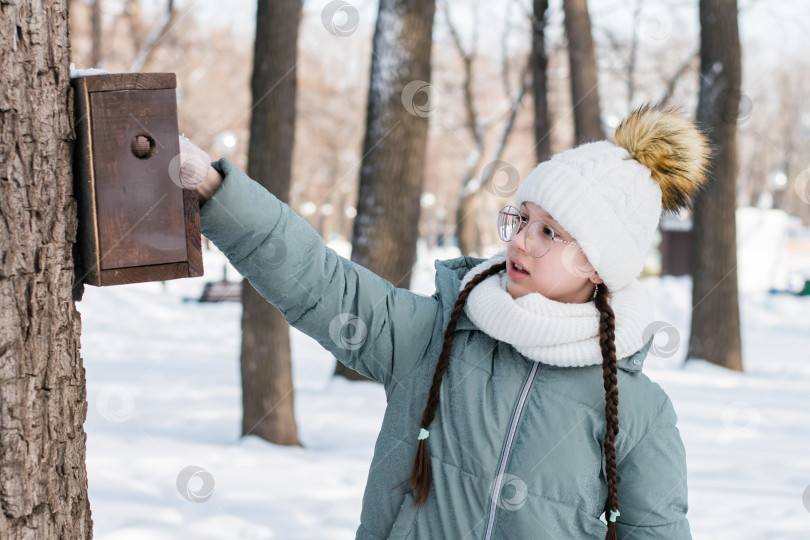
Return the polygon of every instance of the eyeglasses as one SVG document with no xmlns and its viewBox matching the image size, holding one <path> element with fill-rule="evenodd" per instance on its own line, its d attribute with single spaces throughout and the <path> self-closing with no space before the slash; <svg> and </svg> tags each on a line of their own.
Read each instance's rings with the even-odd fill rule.
<svg viewBox="0 0 810 540">
<path fill-rule="evenodd" d="M 566 244 L 577 245 L 576 241 L 566 241 L 559 238 L 557 232 L 546 223 L 540 220 L 533 221 L 526 226 L 528 218 L 524 218 L 517 207 L 506 205 L 499 213 L 497 231 L 501 240 L 508 242 L 514 239 L 525 227 L 524 243 L 527 252 L 534 258 L 540 258 L 548 252 L 555 241 Z"/>
</svg>

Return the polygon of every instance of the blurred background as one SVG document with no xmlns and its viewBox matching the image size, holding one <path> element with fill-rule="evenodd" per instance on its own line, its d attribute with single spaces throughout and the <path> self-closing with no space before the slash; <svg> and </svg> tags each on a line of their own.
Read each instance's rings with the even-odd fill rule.
<svg viewBox="0 0 810 540">
<path fill-rule="evenodd" d="M 460 189 L 497 159 L 513 166 L 521 180 L 536 165 L 534 108 L 530 88 L 515 104 L 532 46 L 533 5 L 528 1 L 456 2 L 437 2 L 431 51 L 433 108 L 430 112 L 418 230 L 428 246 L 458 245 L 455 227 Z M 180 130 L 215 158 L 226 156 L 243 169 L 247 168 L 256 5 L 250 2 L 104 0 L 97 3 L 74 0 L 71 6 L 71 57 L 78 68 L 98 67 L 111 71 L 164 71 L 177 73 Z M 784 267 L 745 286 L 787 288 L 788 273 L 810 265 L 810 241 L 802 231 L 810 219 L 807 166 L 810 136 L 810 116 L 806 103 L 810 66 L 806 54 L 810 11 L 802 1 L 739 1 L 739 31 L 742 54 L 742 78 L 738 125 L 739 175 L 736 182 L 736 206 L 782 211 L 781 215 L 760 211 L 746 230 L 745 238 L 784 260 Z M 292 207 L 318 230 L 326 241 L 340 239 L 351 243 L 365 128 L 372 43 L 378 5 L 371 1 L 349 3 L 349 10 L 334 10 L 330 23 L 344 32 L 325 27 L 323 14 L 330 1 L 305 1 L 298 36 L 296 130 L 289 200 Z M 633 107 L 645 102 L 667 102 L 693 114 L 697 110 L 700 75 L 700 27 L 697 1 L 591 0 L 587 4 L 598 72 L 599 119 L 603 133 L 609 134 Z M 546 13 L 547 97 L 550 114 L 548 140 L 553 154 L 576 143 L 563 3 L 551 1 Z M 481 256 L 498 241 L 493 224 L 496 211 L 511 199 L 494 189 L 482 189 L 470 204 L 474 240 L 463 252 Z M 660 248 L 654 245 L 646 272 L 660 273 Z M 476 110 L 474 120 L 468 114 L 468 104 Z M 769 241 L 754 241 L 759 232 Z M 518 109 L 513 119 L 509 113 L 514 104 Z M 803 286 L 794 275 L 794 288 Z M 673 262 L 675 274 L 684 271 Z"/>
</svg>

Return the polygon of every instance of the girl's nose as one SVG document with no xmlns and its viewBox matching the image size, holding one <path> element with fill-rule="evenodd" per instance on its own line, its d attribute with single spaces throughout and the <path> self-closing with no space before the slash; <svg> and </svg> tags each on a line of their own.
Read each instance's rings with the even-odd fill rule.
<svg viewBox="0 0 810 540">
<path fill-rule="evenodd" d="M 529 253 L 528 253 L 526 249 L 524 240 L 519 236 L 524 233 L 521 230 L 510 242 L 512 246 L 513 251 L 519 251 L 523 256 L 527 257 L 531 257 Z"/>
</svg>

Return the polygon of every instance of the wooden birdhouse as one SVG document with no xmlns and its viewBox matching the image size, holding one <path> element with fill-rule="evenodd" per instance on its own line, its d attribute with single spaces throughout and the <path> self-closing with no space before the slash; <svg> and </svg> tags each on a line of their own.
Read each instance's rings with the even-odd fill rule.
<svg viewBox="0 0 810 540">
<path fill-rule="evenodd" d="M 78 204 L 77 263 L 77 282 L 99 286 L 166 280 L 203 275 L 198 197 L 196 191 L 184 189 L 176 181 L 179 168 L 179 149 L 175 73 L 122 73 L 84 76 L 72 79 L 76 138 L 74 157 L 74 194 Z"/>
</svg>

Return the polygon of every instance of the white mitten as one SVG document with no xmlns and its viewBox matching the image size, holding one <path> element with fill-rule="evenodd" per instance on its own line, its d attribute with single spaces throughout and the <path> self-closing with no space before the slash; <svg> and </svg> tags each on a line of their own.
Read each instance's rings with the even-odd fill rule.
<svg viewBox="0 0 810 540">
<path fill-rule="evenodd" d="M 211 160 L 208 154 L 196 146 L 187 138 L 182 135 L 179 138 L 180 153 L 179 158 L 179 167 L 173 159 L 170 168 L 170 175 L 177 184 L 186 189 L 196 189 L 202 186 L 209 171 Z"/>
</svg>

